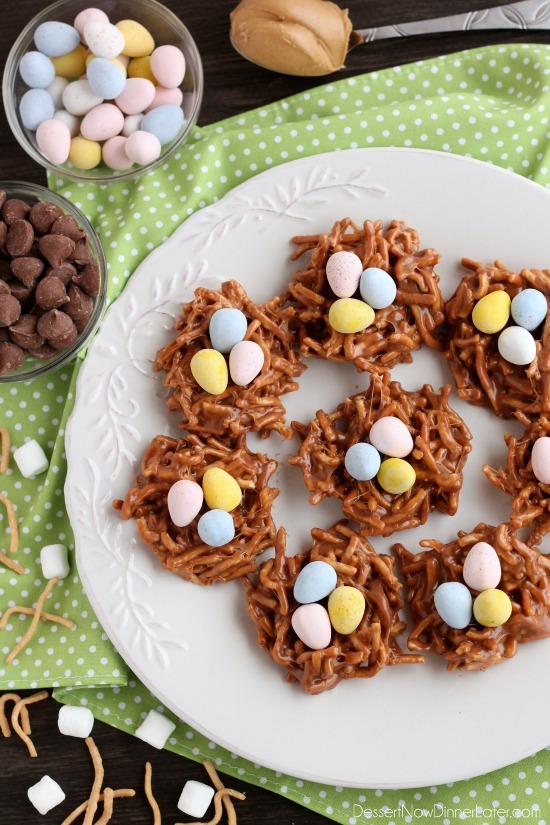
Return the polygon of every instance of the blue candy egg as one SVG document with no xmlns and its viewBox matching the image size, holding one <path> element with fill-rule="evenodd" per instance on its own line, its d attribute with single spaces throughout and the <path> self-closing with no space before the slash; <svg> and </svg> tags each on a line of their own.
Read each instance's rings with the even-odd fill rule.
<svg viewBox="0 0 550 825">
<path fill-rule="evenodd" d="M 206 544 L 215 547 L 223 546 L 231 541 L 235 536 L 235 529 L 233 519 L 230 513 L 217 509 L 213 509 L 204 513 L 198 521 L 197 528 L 200 539 Z"/>
<path fill-rule="evenodd" d="M 57 57 L 67 54 L 75 49 L 80 42 L 80 37 L 77 30 L 72 25 L 57 21 L 47 21 L 38 26 L 34 35 L 34 41 L 37 49 L 44 54 L 50 57 Z"/>
<path fill-rule="evenodd" d="M 45 89 L 30 89 L 22 96 L 19 106 L 19 112 L 23 125 L 30 130 L 35 131 L 42 122 L 53 118 L 54 112 L 54 104 L 51 96 Z"/>
<path fill-rule="evenodd" d="M 345 468 L 351 477 L 359 481 L 366 481 L 370 480 L 376 476 L 380 467 L 381 459 L 379 452 L 371 444 L 360 442 L 353 445 L 347 450 L 344 461 Z"/>
<path fill-rule="evenodd" d="M 294 585 L 293 592 L 296 601 L 302 604 L 307 604 L 319 601 L 329 595 L 335 589 L 337 582 L 337 575 L 335 569 L 328 563 L 321 560 L 317 560 L 307 564 L 300 572 Z"/>
<path fill-rule="evenodd" d="M 124 70 L 109 60 L 101 57 L 97 57 L 89 62 L 86 76 L 89 84 L 93 92 L 99 97 L 105 100 L 111 100 L 119 96 L 125 88 L 126 80 L 126 76 Z"/>
<path fill-rule="evenodd" d="M 534 330 L 545 320 L 548 308 L 547 300 L 544 294 L 537 289 L 529 288 L 518 293 L 511 302 L 511 313 L 513 318 L 517 325 L 529 331 Z"/>
<path fill-rule="evenodd" d="M 243 340 L 247 330 L 248 322 L 244 313 L 237 309 L 233 308 L 223 308 L 214 312 L 210 320 L 209 329 L 210 340 L 214 349 L 222 353 L 229 353 L 236 344 Z"/>
<path fill-rule="evenodd" d="M 434 596 L 434 605 L 439 615 L 448 626 L 455 629 L 463 629 L 469 624 L 472 618 L 472 596 L 468 588 L 460 582 L 445 582 L 436 589 Z"/>
<path fill-rule="evenodd" d="M 22 79 L 29 87 L 45 89 L 52 83 L 55 77 L 55 67 L 49 58 L 40 52 L 36 51 L 29 51 L 22 58 L 19 65 L 19 69 Z"/>
<path fill-rule="evenodd" d="M 360 291 L 362 299 L 374 309 L 382 309 L 391 305 L 395 300 L 397 288 L 394 280 L 388 273 L 379 268 L 373 267 L 364 270 L 360 279 Z"/>
<path fill-rule="evenodd" d="M 144 116 L 141 122 L 140 129 L 153 134 L 157 137 L 162 145 L 169 143 L 176 137 L 183 127 L 184 121 L 183 111 L 179 106 L 166 104 L 155 108 Z"/>
</svg>

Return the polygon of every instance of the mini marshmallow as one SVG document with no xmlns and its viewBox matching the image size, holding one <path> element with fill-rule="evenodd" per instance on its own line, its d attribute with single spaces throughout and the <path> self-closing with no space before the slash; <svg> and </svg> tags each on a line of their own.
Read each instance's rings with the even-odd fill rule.
<svg viewBox="0 0 550 825">
<path fill-rule="evenodd" d="M 59 784 L 46 774 L 39 782 L 28 789 L 28 797 L 33 806 L 37 809 L 40 814 L 44 815 L 65 800 L 66 796 Z"/>
<path fill-rule="evenodd" d="M 32 439 L 14 451 L 13 457 L 22 475 L 26 478 L 32 478 L 46 471 L 49 466 L 48 460 L 41 446 L 33 439 Z"/>
<path fill-rule="evenodd" d="M 176 726 L 172 721 L 152 709 L 135 733 L 137 737 L 158 749 L 162 749 Z"/>
<path fill-rule="evenodd" d="M 46 546 L 41 549 L 40 558 L 44 578 L 47 580 L 54 578 L 64 579 L 68 576 L 70 569 L 68 558 L 68 551 L 66 546 L 62 544 L 55 544 Z"/>
<path fill-rule="evenodd" d="M 193 780 L 188 780 L 185 785 L 180 796 L 177 806 L 182 812 L 197 819 L 201 819 L 206 813 L 215 793 L 215 789 L 201 782 Z"/>
<path fill-rule="evenodd" d="M 73 706 L 65 705 L 60 708 L 58 718 L 58 727 L 61 734 L 85 739 L 89 736 L 92 730 L 94 722 L 94 716 L 89 708 L 81 706 Z"/>
</svg>

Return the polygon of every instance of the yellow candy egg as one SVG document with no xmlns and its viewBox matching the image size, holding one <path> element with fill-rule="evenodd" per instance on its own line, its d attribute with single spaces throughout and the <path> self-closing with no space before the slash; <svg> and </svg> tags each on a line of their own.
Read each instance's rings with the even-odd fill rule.
<svg viewBox="0 0 550 825">
<path fill-rule="evenodd" d="M 155 43 L 153 38 L 149 31 L 141 24 L 134 20 L 127 19 L 118 22 L 116 26 L 123 35 L 125 44 L 122 53 L 130 57 L 140 57 L 151 54 L 155 47 Z"/>
<path fill-rule="evenodd" d="M 221 353 L 212 349 L 204 349 L 196 353 L 191 360 L 190 367 L 193 376 L 201 388 L 212 395 L 218 395 L 224 392 L 228 384 L 228 370 L 226 361 Z"/>
<path fill-rule="evenodd" d="M 83 170 L 88 170 L 97 166 L 101 160 L 101 146 L 99 142 L 87 139 L 81 136 L 75 136 L 71 141 L 69 156 L 70 162 L 77 168 Z"/>
<path fill-rule="evenodd" d="M 50 57 L 51 62 L 54 64 L 56 75 L 65 78 L 78 78 L 86 71 L 88 53 L 86 49 L 83 45 L 78 45 L 74 50 L 64 55 L 57 57 Z"/>
<path fill-rule="evenodd" d="M 399 458 L 388 458 L 381 463 L 377 476 L 378 484 L 387 492 L 393 494 L 401 494 L 407 492 L 414 484 L 416 480 L 416 474 L 414 469 L 410 463 L 403 459 Z"/>
<path fill-rule="evenodd" d="M 357 588 L 350 586 L 341 586 L 334 589 L 330 595 L 328 601 L 328 612 L 331 623 L 335 631 L 343 635 L 348 635 L 355 631 L 359 625 L 363 617 L 365 610 L 365 600 L 363 595 Z"/>
<path fill-rule="evenodd" d="M 146 79 L 153 83 L 157 87 L 159 84 L 150 67 L 151 58 L 149 54 L 145 56 L 131 59 L 128 65 L 128 76 L 132 78 L 141 78 Z"/>
<path fill-rule="evenodd" d="M 374 310 L 367 304 L 360 300 L 352 298 L 342 298 L 335 301 L 330 308 L 328 320 L 332 328 L 337 332 L 345 334 L 356 333 L 365 329 L 373 323 L 375 315 Z"/>
<path fill-rule="evenodd" d="M 512 604 L 508 595 L 503 591 L 499 589 L 487 589 L 479 594 L 474 601 L 473 606 L 474 617 L 478 623 L 486 627 L 495 627 L 503 625 L 510 617 L 512 612 Z"/>
<path fill-rule="evenodd" d="M 242 492 L 237 482 L 231 475 L 221 468 L 213 467 L 206 470 L 202 480 L 202 487 L 206 503 L 211 510 L 221 510 L 229 512 L 239 505 L 242 499 Z"/>
<path fill-rule="evenodd" d="M 511 300 L 509 294 L 502 290 L 498 290 L 489 293 L 479 300 L 475 305 L 472 312 L 472 321 L 475 327 L 482 332 L 489 334 L 493 334 L 503 329 L 510 317 L 511 305 Z"/>
</svg>

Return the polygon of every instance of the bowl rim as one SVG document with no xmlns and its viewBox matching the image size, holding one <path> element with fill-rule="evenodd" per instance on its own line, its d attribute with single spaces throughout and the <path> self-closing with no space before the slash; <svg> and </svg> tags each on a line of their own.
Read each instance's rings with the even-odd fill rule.
<svg viewBox="0 0 550 825">
<path fill-rule="evenodd" d="M 88 325 L 77 337 L 73 345 L 65 350 L 59 350 L 57 355 L 39 362 L 28 370 L 0 375 L 0 385 L 33 380 L 73 360 L 87 345 L 97 331 L 107 304 L 108 271 L 106 258 L 100 238 L 86 215 L 74 204 L 63 196 L 39 184 L 16 180 L 0 180 L 0 190 L 4 190 L 9 197 L 36 198 L 38 202 L 51 201 L 63 209 L 65 213 L 76 215 L 80 226 L 86 231 L 86 235 L 100 269 L 101 285 Z"/>
<path fill-rule="evenodd" d="M 30 157 L 41 166 L 59 176 L 83 183 L 109 184 L 134 180 L 154 170 L 167 161 L 170 156 L 180 148 L 196 124 L 202 104 L 204 85 L 204 75 L 201 56 L 195 41 L 188 29 L 178 16 L 157 0 L 136 0 L 136 5 L 142 4 L 149 7 L 154 13 L 163 15 L 176 27 L 182 30 L 182 36 L 193 56 L 197 69 L 194 78 L 196 86 L 195 97 L 190 115 L 180 136 L 162 152 L 160 156 L 149 165 L 136 167 L 124 172 L 105 174 L 88 175 L 84 170 L 70 169 L 51 163 L 40 153 L 27 137 L 19 121 L 15 104 L 14 83 L 23 46 L 29 35 L 44 19 L 57 9 L 64 9 L 67 5 L 66 0 L 57 0 L 37 13 L 23 28 L 11 48 L 7 57 L 2 78 L 2 96 L 5 114 L 12 133 L 19 144 Z"/>
</svg>

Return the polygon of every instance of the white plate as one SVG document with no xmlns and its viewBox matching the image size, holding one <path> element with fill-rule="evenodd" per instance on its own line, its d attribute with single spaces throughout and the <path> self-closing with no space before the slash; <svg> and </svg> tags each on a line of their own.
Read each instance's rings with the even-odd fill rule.
<svg viewBox="0 0 550 825">
<path fill-rule="evenodd" d="M 120 299 L 112 306 L 80 372 L 76 404 L 67 432 L 68 475 L 65 495 L 76 538 L 78 568 L 90 600 L 113 643 L 137 675 L 177 715 L 228 749 L 272 769 L 325 783 L 363 787 L 415 787 L 467 778 L 509 764 L 549 744 L 550 703 L 539 701 L 550 682 L 550 640 L 524 645 L 515 658 L 484 673 L 447 673 L 442 659 L 429 655 L 427 665 L 387 668 L 372 680 L 353 680 L 314 698 L 284 681 L 282 672 L 255 643 L 255 630 L 248 618 L 240 582 L 204 588 L 192 585 L 165 571 L 138 538 L 134 522 L 123 523 L 110 504 L 132 484 L 142 452 L 156 433 L 177 433 L 177 415 L 167 415 L 160 375 L 151 372 L 151 358 L 170 337 L 171 320 L 199 282 L 237 278 L 256 302 L 282 291 L 297 265 L 289 262 L 291 235 L 322 232 L 343 216 L 405 220 L 419 230 L 422 246 L 436 246 L 442 253 L 442 291 L 448 297 L 457 283 L 461 255 L 483 260 L 503 259 L 509 267 L 549 267 L 550 193 L 533 183 L 495 167 L 459 157 L 418 150 L 360 149 L 303 159 L 263 173 L 190 218 L 138 268 Z M 422 537 L 450 540 L 459 529 L 472 529 L 481 519 L 495 524 L 507 517 L 509 500 L 486 481 L 481 466 L 504 459 L 503 433 L 519 426 L 502 422 L 488 411 L 469 406 L 454 397 L 454 403 L 474 433 L 473 452 L 467 463 L 459 511 L 454 518 L 433 513 L 425 527 L 393 536 L 413 549 Z M 299 392 L 287 397 L 288 418 L 309 420 L 320 407 L 330 411 L 342 398 L 367 386 L 368 378 L 348 366 L 310 360 Z M 329 526 L 341 513 L 335 501 L 310 507 L 299 469 L 282 464 L 276 481 L 283 491 L 276 503 L 275 521 L 288 527 L 290 553 L 307 549 L 312 526 Z M 451 379 L 443 359 L 425 348 L 393 373 L 410 390 L 427 381 L 438 387 Z M 262 446 L 282 461 L 297 447 L 274 436 Z M 388 551 L 393 540 L 373 540 L 378 551 Z"/>
</svg>

